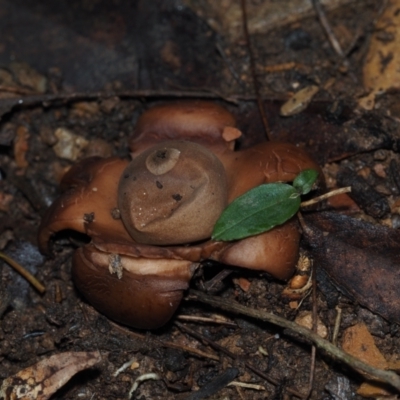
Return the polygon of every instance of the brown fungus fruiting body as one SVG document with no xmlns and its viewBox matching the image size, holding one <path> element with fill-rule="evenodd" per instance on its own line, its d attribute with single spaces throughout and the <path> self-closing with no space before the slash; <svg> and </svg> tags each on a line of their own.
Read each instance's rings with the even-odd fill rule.
<svg viewBox="0 0 400 400">
<path fill-rule="evenodd" d="M 166 324 L 175 311 L 198 263 L 206 259 L 213 259 L 228 264 L 267 272 L 279 279 L 287 279 L 292 275 L 297 261 L 300 235 L 296 221 L 292 220 L 265 233 L 238 241 L 227 243 L 209 240 L 214 224 L 227 204 L 244 193 L 260 184 L 279 181 L 292 181 L 302 170 L 314 168 L 322 174 L 318 166 L 301 148 L 285 143 L 263 143 L 241 151 L 234 151 L 234 142 L 242 133 L 237 129 L 234 116 L 220 105 L 202 101 L 189 101 L 158 105 L 145 112 L 139 119 L 130 145 L 132 153 L 132 162 L 116 158 L 84 160 L 73 167 L 64 178 L 61 186 L 64 191 L 44 216 L 39 232 L 39 246 L 45 252 L 51 235 L 61 230 L 70 229 L 86 234 L 92 241 L 75 252 L 72 272 L 77 287 L 92 305 L 110 318 L 133 327 L 152 329 Z"/>
<path fill-rule="evenodd" d="M 173 315 L 180 303 L 184 290 L 188 289 L 188 284 L 193 273 L 194 266 L 191 261 L 180 260 L 137 258 L 122 254 L 103 252 L 91 244 L 78 249 L 74 254 L 72 272 L 74 280 L 78 288 L 96 309 L 118 322 L 138 328 L 155 329 L 164 325 Z"/>
</svg>

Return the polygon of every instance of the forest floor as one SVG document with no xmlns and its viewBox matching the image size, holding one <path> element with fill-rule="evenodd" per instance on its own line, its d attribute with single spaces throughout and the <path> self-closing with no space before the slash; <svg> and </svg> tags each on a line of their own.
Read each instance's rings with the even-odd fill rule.
<svg viewBox="0 0 400 400">
<path fill-rule="evenodd" d="M 5 262 L 0 260 L 0 376 L 1 380 L 54 355 L 69 352 L 100 356 L 96 364 L 76 374 L 51 397 L 55 399 L 126 399 L 137 377 L 144 378 L 131 397 L 137 399 L 277 399 L 300 398 L 321 399 L 361 399 L 360 385 L 367 379 L 350 365 L 317 348 L 314 360 L 311 342 L 302 335 L 269 322 L 207 305 L 192 290 L 204 290 L 206 283 L 224 269 L 224 265 L 205 263 L 191 284 L 191 290 L 170 323 L 156 331 L 138 331 L 114 323 L 94 309 L 77 291 L 71 278 L 71 258 L 81 239 L 69 233 L 55 237 L 51 258 L 40 253 L 37 244 L 37 233 L 43 213 L 59 194 L 59 180 L 73 163 L 89 156 L 129 158 L 128 141 L 142 112 L 160 101 L 173 101 L 183 98 L 201 98 L 221 104 L 234 114 L 243 133 L 237 147 L 242 150 L 267 139 L 257 105 L 248 43 L 244 34 L 240 2 L 203 0 L 167 1 L 66 1 L 0 0 L 0 65 L 0 250 L 25 267 L 46 287 L 41 294 Z M 336 239 L 333 255 L 322 251 L 316 238 L 304 237 L 300 246 L 312 260 L 316 278 L 315 290 L 296 300 L 281 295 L 287 285 L 264 273 L 236 268 L 214 288 L 210 295 L 298 322 L 306 315 L 318 315 L 318 326 L 326 331 L 326 339 L 348 349 L 350 328 L 366 326 L 367 333 L 351 345 L 364 347 L 369 362 L 382 369 L 398 369 L 400 356 L 400 294 L 395 285 L 398 273 L 394 268 L 400 260 L 400 160 L 400 137 L 399 76 L 394 74 L 376 97 L 368 96 L 366 63 L 384 6 L 373 0 L 338 0 L 321 3 L 331 31 L 328 35 L 311 2 L 306 0 L 264 1 L 248 0 L 247 19 L 258 85 L 269 126 L 271 139 L 303 146 L 323 169 L 328 190 L 352 185 L 353 193 L 320 205 L 318 211 L 304 212 L 305 220 L 323 236 L 328 230 Z M 400 40 L 400 26 L 396 13 L 380 33 L 381 44 Z M 315 88 L 315 95 L 287 103 L 290 116 L 282 116 L 282 105 L 303 88 Z M 398 60 L 399 54 L 381 55 L 381 74 Z M 386 385 L 385 389 L 369 388 L 377 396 L 397 397 L 395 388 Z M 74 133 L 61 145 L 59 132 Z M 362 257 L 372 260 L 370 272 Z M 71 153 L 66 148 L 73 142 L 76 150 Z M 394 24 L 395 33 L 384 30 Z"/>
</svg>

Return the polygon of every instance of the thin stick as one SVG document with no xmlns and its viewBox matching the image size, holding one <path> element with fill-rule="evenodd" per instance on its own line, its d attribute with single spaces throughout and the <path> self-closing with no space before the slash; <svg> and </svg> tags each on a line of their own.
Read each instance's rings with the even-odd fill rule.
<svg viewBox="0 0 400 400">
<path fill-rule="evenodd" d="M 47 106 L 56 102 L 67 103 L 79 101 L 83 101 L 104 99 L 112 97 L 128 98 L 158 98 L 162 99 L 173 98 L 194 98 L 217 99 L 223 99 L 236 105 L 240 96 L 225 96 L 221 94 L 212 93 L 205 91 L 168 91 L 146 90 L 126 90 L 128 91 L 80 92 L 66 93 L 48 94 L 36 94 L 19 97 L 0 99 L 0 106 L 3 113 L 9 112 L 15 107 L 30 107 L 38 105 Z M 254 95 L 250 99 L 254 99 Z"/>
<path fill-rule="evenodd" d="M 187 299 L 199 301 L 220 309 L 237 314 L 243 315 L 260 320 L 265 321 L 289 330 L 312 342 L 319 349 L 323 351 L 332 358 L 341 362 L 362 373 L 366 374 L 371 378 L 388 384 L 400 392 L 400 378 L 396 373 L 375 368 L 367 364 L 353 356 L 341 350 L 325 339 L 308 329 L 284 318 L 267 312 L 250 308 L 242 305 L 234 301 L 208 295 L 198 291 L 190 290 Z"/>
<path fill-rule="evenodd" d="M 124 99 L 183 99 L 198 98 L 214 100 L 224 100 L 233 104 L 237 105 L 240 100 L 247 101 L 256 101 L 255 95 L 242 95 L 236 94 L 226 95 L 208 91 L 175 91 L 171 90 L 167 91 L 161 90 L 126 90 L 124 91 L 108 91 L 86 92 L 61 93 L 53 94 L 37 94 L 0 99 L 0 117 L 16 108 L 32 107 L 37 106 L 48 107 L 55 103 L 66 104 L 81 101 L 86 101 L 106 99 L 112 97 L 118 97 Z M 284 101 L 288 100 L 288 96 L 276 96 L 267 98 L 270 99 Z"/>
<path fill-rule="evenodd" d="M 218 319 L 216 316 L 215 318 L 203 317 L 188 315 L 177 315 L 176 318 L 181 320 L 184 321 L 197 322 L 212 323 L 220 325 L 224 325 L 236 328 L 237 326 L 238 325 L 230 321 L 224 320 L 222 318 Z"/>
<path fill-rule="evenodd" d="M 318 320 L 317 305 L 317 288 L 316 275 L 315 266 L 311 270 L 312 288 L 312 332 L 317 333 Z M 304 400 L 308 400 L 311 395 L 314 383 L 315 370 L 316 356 L 316 347 L 317 346 L 313 345 L 311 351 L 310 375 L 309 380 L 309 387 L 307 395 L 304 398 Z"/>
<path fill-rule="evenodd" d="M 253 384 L 242 382 L 236 381 L 232 381 L 226 386 L 234 386 L 249 389 L 260 391 L 264 391 L 266 390 L 265 387 L 262 386 L 257 384 Z"/>
<path fill-rule="evenodd" d="M 314 198 L 310 200 L 302 202 L 300 205 L 301 207 L 305 207 L 316 204 L 331 197 L 341 194 L 351 192 L 351 188 L 350 186 L 342 188 L 336 189 L 335 189 L 331 191 L 320 196 Z"/>
<path fill-rule="evenodd" d="M 0 252 L 0 259 L 2 259 L 12 267 L 30 283 L 39 293 L 43 294 L 46 290 L 44 285 L 39 282 L 33 275 L 22 266 L 4 253 Z"/>
<path fill-rule="evenodd" d="M 235 360 L 239 357 L 231 352 L 226 348 L 213 341 L 207 337 L 192 329 L 178 322 L 173 322 L 177 327 L 186 332 L 197 339 L 207 344 L 213 348 L 225 354 L 229 357 Z M 256 374 L 264 379 L 268 382 L 275 386 L 279 386 L 280 382 L 277 380 L 266 374 L 248 362 L 244 362 L 245 366 Z M 298 390 L 295 390 L 288 388 L 287 391 L 293 395 L 300 398 L 301 396 Z M 192 292 L 190 290 L 190 295 Z M 193 291 L 196 293 L 198 291 Z"/>
<path fill-rule="evenodd" d="M 339 332 L 342 314 L 342 309 L 338 306 L 335 308 L 337 313 L 336 315 L 333 333 L 332 338 L 332 343 L 335 345 L 337 345 L 337 341 Z"/>
<path fill-rule="evenodd" d="M 154 338 L 156 337 L 151 337 L 151 341 L 152 340 L 162 347 L 178 349 L 183 351 L 194 355 L 198 357 L 209 359 L 216 361 L 220 361 L 220 358 L 216 355 L 204 352 L 198 349 L 176 343 L 164 341 Z M 143 341 L 148 340 L 149 337 L 150 336 L 134 332 L 117 324 L 110 321 L 111 325 L 121 332 L 135 338 L 143 340 Z"/>
<path fill-rule="evenodd" d="M 256 95 L 258 107 L 263 124 L 266 136 L 269 141 L 271 141 L 270 128 L 266 117 L 264 108 L 260 92 L 257 78 L 255 62 L 254 53 L 253 54 L 248 28 L 247 19 L 246 0 L 241 0 L 242 17 L 242 21 L 245 38 L 249 55 L 250 65 L 253 83 L 254 91 Z"/>
<path fill-rule="evenodd" d="M 233 271 L 225 268 L 212 278 L 204 284 L 204 289 L 208 292 L 212 291 L 214 287 L 224 279 L 230 275 Z"/>
<path fill-rule="evenodd" d="M 312 0 L 312 3 L 315 10 L 317 14 L 319 20 L 325 32 L 332 47 L 337 54 L 342 58 L 346 57 L 345 56 L 343 51 L 338 40 L 337 39 L 330 25 L 322 7 L 319 0 Z"/>
</svg>

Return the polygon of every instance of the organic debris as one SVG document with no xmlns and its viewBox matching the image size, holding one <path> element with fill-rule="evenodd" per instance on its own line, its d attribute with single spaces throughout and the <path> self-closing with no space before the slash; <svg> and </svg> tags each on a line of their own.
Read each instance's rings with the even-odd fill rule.
<svg viewBox="0 0 400 400">
<path fill-rule="evenodd" d="M 12 400 L 16 399 L 23 400 L 47 400 L 70 379 L 74 375 L 80 371 L 91 367 L 101 360 L 101 354 L 97 351 L 95 352 L 70 352 L 57 354 L 49 357 L 28 368 L 27 368 L 4 380 L 0 389 L 0 395 L 3 400 Z"/>
<path fill-rule="evenodd" d="M 400 271 L 398 267 L 400 260 L 400 232 L 380 225 L 376 225 L 335 213 L 323 212 L 306 216 L 305 223 L 302 228 L 305 240 L 312 250 L 316 268 L 323 268 L 336 285 L 358 303 L 381 315 L 391 322 L 400 323 L 400 298 L 398 294 L 398 284 L 400 277 Z"/>
<path fill-rule="evenodd" d="M 343 332 L 342 345 L 342 349 L 355 357 L 377 368 L 384 369 L 388 369 L 388 363 L 385 358 L 376 345 L 373 337 L 368 330 L 367 326 L 363 323 L 359 323 L 348 328 Z M 357 393 L 364 397 L 370 397 L 387 396 L 391 393 L 381 385 L 365 382 L 358 388 Z"/>
<path fill-rule="evenodd" d="M 365 109 L 370 110 L 374 108 L 376 96 L 384 93 L 390 89 L 400 89 L 400 55 L 399 51 L 400 43 L 400 15 L 398 11 L 400 6 L 400 0 L 390 0 L 382 14 L 375 25 L 374 32 L 371 38 L 369 49 L 364 65 L 363 74 L 363 80 L 365 88 L 370 92 L 367 96 L 360 99 L 359 104 Z"/>
</svg>

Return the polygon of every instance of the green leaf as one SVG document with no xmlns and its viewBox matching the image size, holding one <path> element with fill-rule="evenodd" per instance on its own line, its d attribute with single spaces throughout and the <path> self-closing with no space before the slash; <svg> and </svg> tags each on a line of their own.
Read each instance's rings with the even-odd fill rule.
<svg viewBox="0 0 400 400">
<path fill-rule="evenodd" d="M 299 193 L 303 195 L 309 193 L 318 176 L 318 172 L 316 170 L 312 169 L 308 169 L 303 171 L 298 175 L 297 175 L 293 182 L 293 186 L 298 190 Z"/>
<path fill-rule="evenodd" d="M 212 237 L 215 240 L 227 241 L 236 240 L 266 232 L 274 227 L 283 223 L 292 217 L 298 210 L 300 206 L 300 196 L 297 190 L 293 186 L 283 183 L 273 183 L 269 184 L 264 184 L 252 189 L 236 199 L 226 208 L 215 225 Z"/>
</svg>

